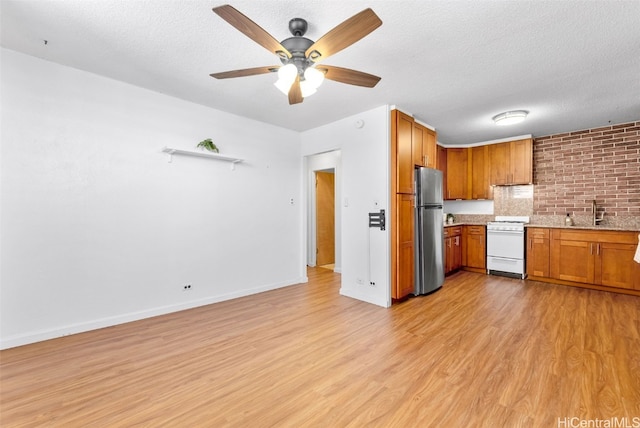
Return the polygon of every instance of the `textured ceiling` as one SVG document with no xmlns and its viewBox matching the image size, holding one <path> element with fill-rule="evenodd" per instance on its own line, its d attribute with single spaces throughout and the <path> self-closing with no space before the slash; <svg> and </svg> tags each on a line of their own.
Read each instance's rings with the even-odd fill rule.
<svg viewBox="0 0 640 428">
<path fill-rule="evenodd" d="M 303 131 L 385 104 L 395 105 L 437 129 L 440 141 L 446 145 L 466 144 L 524 134 L 544 135 L 640 119 L 640 1 L 558 1 L 524 0 L 516 1 L 296 0 L 240 0 L 230 3 L 280 41 L 290 36 L 287 22 L 294 17 L 303 17 L 310 23 L 306 37 L 315 40 L 346 19 L 370 6 L 383 21 L 383 25 L 360 41 L 326 60 L 326 64 L 363 71 L 383 77 L 373 90 L 326 80 L 316 94 L 291 107 L 286 98 L 273 85 L 277 77 L 271 74 L 215 81 L 209 73 L 278 64 L 276 57 L 246 37 L 210 10 L 223 3 L 197 0 L 1 0 L 1 41 L 3 47 L 232 113 L 295 130 Z M 490 120 L 496 113 L 522 108 L 532 112 L 526 122 L 510 127 L 496 127 Z"/>
</svg>

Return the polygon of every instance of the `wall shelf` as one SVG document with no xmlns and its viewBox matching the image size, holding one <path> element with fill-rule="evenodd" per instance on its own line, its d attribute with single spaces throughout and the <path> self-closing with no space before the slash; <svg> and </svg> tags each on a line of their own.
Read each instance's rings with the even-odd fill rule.
<svg viewBox="0 0 640 428">
<path fill-rule="evenodd" d="M 189 156 L 200 157 L 218 160 L 232 163 L 231 164 L 231 170 L 234 170 L 237 163 L 243 162 L 243 159 L 212 153 L 203 152 L 186 150 L 164 147 L 161 152 L 167 153 L 169 156 L 168 162 L 171 163 L 173 159 L 173 154 Z"/>
</svg>

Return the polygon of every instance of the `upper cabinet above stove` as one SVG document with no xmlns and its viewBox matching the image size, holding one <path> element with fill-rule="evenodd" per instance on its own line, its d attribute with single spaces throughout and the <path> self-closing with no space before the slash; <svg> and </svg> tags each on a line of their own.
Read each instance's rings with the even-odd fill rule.
<svg viewBox="0 0 640 428">
<path fill-rule="evenodd" d="M 490 185 L 524 185 L 533 183 L 533 150 L 532 139 L 526 139 L 489 145 L 490 173 Z"/>
<path fill-rule="evenodd" d="M 500 143 L 464 148 L 442 148 L 446 153 L 446 166 L 439 163 L 438 168 L 445 172 L 445 199 L 452 200 L 472 200 L 493 199 L 493 191 L 492 186 L 519 185 L 533 184 L 533 150 L 532 138 Z"/>
</svg>

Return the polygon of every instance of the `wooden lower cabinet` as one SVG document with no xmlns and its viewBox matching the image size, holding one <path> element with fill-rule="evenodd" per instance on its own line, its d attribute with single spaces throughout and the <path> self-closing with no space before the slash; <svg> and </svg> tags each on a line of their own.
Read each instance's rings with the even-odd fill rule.
<svg viewBox="0 0 640 428">
<path fill-rule="evenodd" d="M 548 277 L 550 276 L 550 230 L 547 228 L 540 228 L 528 227 L 526 230 L 527 241 L 526 239 L 526 273 L 531 276 Z"/>
<path fill-rule="evenodd" d="M 550 246 L 550 278 L 560 280 L 613 288 L 640 291 L 640 265 L 634 262 L 633 258 L 638 244 L 638 232 L 629 232 L 553 229 L 551 233 Z"/>
<path fill-rule="evenodd" d="M 454 226 L 452 227 L 445 227 L 444 231 L 445 259 L 445 275 L 460 269 L 462 265 L 462 247 L 461 242 L 462 230 L 462 226 Z"/>
<path fill-rule="evenodd" d="M 486 226 L 468 225 L 463 227 L 462 240 L 462 267 L 469 268 L 477 269 L 482 271 L 486 270 Z"/>
<path fill-rule="evenodd" d="M 598 243 L 595 270 L 595 276 L 598 284 L 614 287 L 640 290 L 640 264 L 636 263 L 632 261 L 636 251 L 636 245 L 632 244 L 614 243 Z"/>
<path fill-rule="evenodd" d="M 392 227 L 397 231 L 397 235 L 395 239 L 395 253 L 396 259 L 394 265 L 394 287 L 392 287 L 392 297 L 395 299 L 402 299 L 410 294 L 414 293 L 414 253 L 415 249 L 414 240 L 414 196 L 405 194 L 397 194 L 395 205 L 395 218 Z"/>
</svg>

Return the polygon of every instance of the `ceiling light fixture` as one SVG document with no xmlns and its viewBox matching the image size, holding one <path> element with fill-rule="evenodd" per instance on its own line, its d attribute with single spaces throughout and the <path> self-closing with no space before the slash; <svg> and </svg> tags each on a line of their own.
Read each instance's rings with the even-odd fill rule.
<svg viewBox="0 0 640 428">
<path fill-rule="evenodd" d="M 524 121 L 527 116 L 529 112 L 524 110 L 517 110 L 515 111 L 510 111 L 498 114 L 492 118 L 496 125 L 504 126 L 505 125 L 510 125 L 518 123 Z"/>
<path fill-rule="evenodd" d="M 278 69 L 278 80 L 273 84 L 287 96 L 298 75 L 300 78 L 300 89 L 303 99 L 317 92 L 317 88 L 321 85 L 325 78 L 325 74 L 308 63 L 302 63 L 288 60 L 287 63 Z"/>
</svg>

